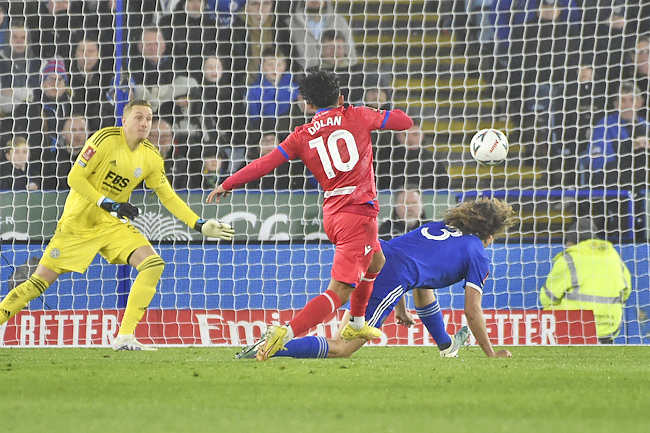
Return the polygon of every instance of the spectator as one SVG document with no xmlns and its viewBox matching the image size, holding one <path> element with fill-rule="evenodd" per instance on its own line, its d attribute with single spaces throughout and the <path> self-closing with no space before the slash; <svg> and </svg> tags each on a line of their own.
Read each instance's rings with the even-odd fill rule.
<svg viewBox="0 0 650 433">
<path fill-rule="evenodd" d="M 214 188 L 221 183 L 226 176 L 224 176 L 224 170 L 226 166 L 225 161 L 227 157 L 223 153 L 218 151 L 216 147 L 208 147 L 203 154 L 203 168 L 201 172 L 201 176 L 192 176 L 191 182 L 192 188 L 200 188 L 207 190 Z"/>
<path fill-rule="evenodd" d="M 575 229 L 566 234 L 565 241 L 566 249 L 553 259 L 553 266 L 540 293 L 540 304 L 547 310 L 593 310 L 598 340 L 602 344 L 611 344 L 620 331 L 624 304 L 631 292 L 631 274 L 616 250 L 610 242 L 592 238 L 592 233 L 583 230 L 578 223 Z"/>
<path fill-rule="evenodd" d="M 322 33 L 328 30 L 334 30 L 342 36 L 346 42 L 346 51 L 349 57 L 349 66 L 357 65 L 357 56 L 353 41 L 353 35 L 348 22 L 343 16 L 337 14 L 329 0 L 306 0 L 299 3 L 295 10 L 291 15 L 289 25 L 291 32 L 291 39 L 296 51 L 295 55 L 304 70 L 319 66 L 320 62 L 320 42 Z"/>
<path fill-rule="evenodd" d="M 166 116 L 171 120 L 175 140 L 186 155 L 190 173 L 201 173 L 202 164 L 202 154 L 204 150 L 203 144 L 208 142 L 206 132 L 203 124 L 202 107 L 200 99 L 200 90 L 196 81 L 191 77 L 179 76 L 173 81 L 173 102 L 164 104 L 160 109 L 161 115 Z"/>
<path fill-rule="evenodd" d="M 389 110 L 391 108 L 390 97 L 391 99 L 389 92 L 386 88 L 380 87 L 378 82 L 373 83 L 368 83 L 368 86 L 365 90 L 363 96 L 363 104 L 369 107 L 377 109 L 385 110 Z"/>
<path fill-rule="evenodd" d="M 130 59 L 129 67 L 130 73 L 136 84 L 135 98 L 150 101 L 154 115 L 163 103 L 172 101 L 173 93 L 174 72 L 172 66 L 173 60 L 162 32 L 155 27 L 145 27 L 142 32 L 141 39 L 137 45 L 138 53 Z"/>
<path fill-rule="evenodd" d="M 640 115 L 647 120 L 650 120 L 650 86 L 649 82 L 650 72 L 650 32 L 640 36 L 637 41 L 635 49 L 630 52 L 630 64 L 626 69 L 626 76 L 630 79 L 635 81 L 646 101 L 646 107 Z"/>
<path fill-rule="evenodd" d="M 0 50 L 0 110 L 5 116 L 11 113 L 16 104 L 24 104 L 32 98 L 32 89 L 38 80 L 38 71 L 41 63 L 33 56 L 24 19 L 20 18 L 12 18 L 8 34 L 8 42 L 4 44 Z"/>
<path fill-rule="evenodd" d="M 100 41 L 101 56 L 105 63 L 111 62 L 115 56 L 115 46 L 117 25 L 116 21 L 117 9 L 117 0 L 76 1 L 83 4 L 83 26 L 76 27 L 75 33 L 78 39 L 88 37 Z M 138 1 L 123 1 L 123 24 L 127 30 L 122 32 L 122 37 L 127 42 L 138 35 L 135 29 L 141 29 L 144 22 L 154 22 L 156 18 L 156 0 L 142 0 Z M 108 71 L 114 68 L 107 68 Z"/>
<path fill-rule="evenodd" d="M 0 4 L 0 51 L 8 42 L 9 38 L 10 16 L 9 10 L 10 6 L 7 1 L 2 1 Z"/>
<path fill-rule="evenodd" d="M 33 191 L 39 189 L 39 184 L 38 177 L 29 161 L 29 148 L 25 139 L 21 137 L 16 137 L 9 141 L 3 150 L 3 159 L 0 163 L 0 190 L 26 191 Z"/>
<path fill-rule="evenodd" d="M 639 186 L 646 185 L 647 169 L 645 162 L 649 147 L 648 143 L 650 130 L 650 123 L 639 115 L 644 103 L 644 99 L 639 90 L 633 82 L 627 81 L 622 84 L 618 96 L 613 100 L 614 112 L 600 120 L 594 129 L 588 153 L 589 181 L 590 186 L 602 185 L 615 186 L 631 189 L 634 185 Z M 634 163 L 640 160 L 642 164 L 638 166 Z"/>
<path fill-rule="evenodd" d="M 262 60 L 261 71 L 247 92 L 246 98 L 248 107 L 248 119 L 254 125 L 259 125 L 262 119 L 267 118 L 273 119 L 288 114 L 291 108 L 291 103 L 297 99 L 298 89 L 288 68 L 289 60 L 280 52 L 269 46 L 262 52 Z"/>
<path fill-rule="evenodd" d="M 284 138 L 297 127 L 310 122 L 315 113 L 306 102 L 299 92 L 296 98 L 292 103 L 288 114 L 277 119 L 275 123 L 275 129 L 280 135 L 280 139 Z"/>
<path fill-rule="evenodd" d="M 212 18 L 216 20 L 218 27 L 229 27 L 232 23 L 234 14 L 241 10 L 246 5 L 246 0 L 206 0 L 206 8 L 211 14 Z"/>
<path fill-rule="evenodd" d="M 234 153 L 243 155 L 246 142 L 246 113 L 245 92 L 244 88 L 231 85 L 232 75 L 231 71 L 226 68 L 220 57 L 213 55 L 203 59 L 203 70 L 200 89 L 202 93 L 201 98 L 202 107 L 200 111 L 207 136 L 206 142 L 215 143 L 229 156 L 233 153 L 233 149 L 243 149 Z"/>
<path fill-rule="evenodd" d="M 32 33 L 29 39 L 38 43 L 34 45 L 37 51 L 36 55 L 40 58 L 50 58 L 58 56 L 64 59 L 69 58 L 71 51 L 71 39 L 72 31 L 76 29 L 83 29 L 84 23 L 82 11 L 83 11 L 83 2 L 52 0 L 42 0 L 36 14 L 27 14 L 27 27 L 31 29 Z"/>
<path fill-rule="evenodd" d="M 645 101 L 634 83 L 629 81 L 622 84 L 618 96 L 613 99 L 614 112 L 600 120 L 594 129 L 588 151 L 584 156 L 583 167 L 587 169 L 584 181 L 590 188 L 604 188 L 612 190 L 630 190 L 636 195 L 645 190 L 649 181 L 648 171 L 649 167 L 650 144 L 649 143 L 650 123 L 639 115 Z M 591 215 L 599 230 L 607 232 L 607 236 L 618 236 L 622 231 L 632 229 L 632 227 L 624 227 L 618 218 L 624 218 L 628 212 L 620 209 L 615 199 L 609 200 L 605 203 L 591 199 L 588 203 L 583 203 L 580 211 L 581 215 Z M 636 203 L 635 217 L 640 224 L 644 213 L 643 199 Z"/>
<path fill-rule="evenodd" d="M 47 190 L 68 190 L 67 177 L 77 157 L 85 145 L 89 135 L 88 120 L 81 114 L 71 115 L 65 122 L 62 129 L 58 136 L 57 145 L 57 149 L 54 155 L 46 153 L 46 155 L 50 155 L 50 159 L 45 162 L 44 173 L 42 185 L 42 189 Z"/>
<path fill-rule="evenodd" d="M 103 64 L 104 60 L 100 55 L 100 49 L 98 41 L 88 36 L 76 43 L 70 66 L 70 84 L 72 92 L 72 110 L 77 113 L 83 113 L 88 120 L 90 130 L 99 130 L 102 125 L 102 97 L 106 92 L 113 75 L 108 73 L 108 69 Z"/>
<path fill-rule="evenodd" d="M 553 158 L 562 154 L 562 143 L 550 135 L 555 110 L 561 111 L 562 102 L 560 98 L 567 64 L 567 52 L 571 51 L 569 47 L 570 35 L 570 26 L 566 19 L 562 19 L 562 10 L 557 0 L 542 0 L 533 16 L 525 25 L 516 26 L 510 30 L 511 40 L 512 66 L 521 71 L 521 82 L 513 82 L 513 88 L 521 89 L 523 115 L 521 121 L 522 141 L 532 144 L 526 153 Z M 514 78 L 520 74 L 514 74 Z"/>
<path fill-rule="evenodd" d="M 403 189 L 393 195 L 393 206 L 390 218 L 382 223 L 379 227 L 379 239 L 389 240 L 393 238 L 404 234 L 427 222 L 427 218 L 424 211 L 421 194 L 417 189 L 408 185 Z"/>
<path fill-rule="evenodd" d="M 378 189 L 390 189 L 395 190 L 403 188 L 407 183 L 414 185 L 420 190 L 429 189 L 446 189 L 449 185 L 446 164 L 441 161 L 436 161 L 434 153 L 426 149 L 424 143 L 424 136 L 419 125 L 415 125 L 406 131 L 400 131 L 395 134 L 396 143 L 392 146 L 384 146 L 379 148 L 377 152 L 377 183 Z"/>
<path fill-rule="evenodd" d="M 555 111 L 553 118 L 553 136 L 556 143 L 562 143 L 562 148 L 558 148 L 556 153 L 561 153 L 552 164 L 553 169 L 549 175 L 553 177 L 550 184 L 576 188 L 580 183 L 577 174 L 579 156 L 587 151 L 590 142 L 595 113 L 601 113 L 605 111 L 606 99 L 603 94 L 597 91 L 594 74 L 594 68 L 590 65 L 571 67 L 567 72 L 567 80 L 564 86 L 563 100 L 563 109 Z"/>
<path fill-rule="evenodd" d="M 597 10 L 595 34 L 591 26 L 583 26 L 581 51 L 585 52 L 592 56 L 596 82 L 605 94 L 611 94 L 615 92 L 622 73 L 622 67 L 624 63 L 624 53 L 633 50 L 636 43 L 635 26 L 630 22 L 633 15 L 638 9 L 627 6 L 625 0 L 615 0 L 611 7 L 599 7 Z"/>
<path fill-rule="evenodd" d="M 317 188 L 317 182 L 308 171 L 302 162 L 298 160 L 292 160 L 287 163 L 279 166 L 271 173 L 261 178 L 246 185 L 247 189 L 276 190 L 308 190 Z M 259 147 L 256 152 L 252 155 L 251 159 L 255 159 L 267 155 L 279 145 L 280 141 L 277 133 L 267 126 L 261 137 Z"/>
<path fill-rule="evenodd" d="M 57 137 L 62 128 L 65 121 L 71 115 L 71 108 L 69 82 L 63 61 L 59 58 L 43 61 L 40 75 L 41 81 L 40 88 L 34 90 L 34 96 L 33 101 L 15 107 L 12 116 L 0 120 L 0 129 L 4 135 L 27 134 L 30 151 L 30 157 L 32 161 L 40 161 L 52 159 L 55 155 L 57 146 Z"/>
<path fill-rule="evenodd" d="M 203 57 L 215 50 L 217 27 L 215 19 L 205 11 L 205 0 L 180 0 L 176 5 L 172 14 L 163 18 L 158 22 L 158 26 L 163 29 L 165 40 L 171 40 L 173 45 L 174 70 L 178 72 L 182 71 L 188 74 L 196 74 L 201 71 Z"/>
<path fill-rule="evenodd" d="M 270 0 L 247 0 L 244 9 L 233 18 L 231 29 L 220 29 L 218 36 L 219 47 L 219 58 L 232 58 L 233 85 L 240 86 L 253 82 L 260 70 L 262 52 L 269 47 L 277 47 L 277 50 L 283 53 L 283 57 L 291 57 L 290 35 L 286 21 L 274 13 L 274 2 Z"/>
<path fill-rule="evenodd" d="M 117 113 L 118 107 L 117 103 L 120 97 L 125 102 L 133 100 L 137 86 L 135 82 L 130 76 L 128 72 L 121 71 L 123 72 L 119 75 L 120 83 L 116 86 L 115 84 L 116 76 L 113 76 L 109 85 L 104 93 L 103 93 L 101 101 L 101 119 L 102 127 L 116 126 L 117 120 L 122 115 Z"/>
<path fill-rule="evenodd" d="M 169 181 L 175 189 L 188 189 L 188 164 L 186 155 L 187 149 L 176 145 L 174 139 L 174 132 L 172 126 L 167 120 L 161 118 L 157 118 L 153 120 L 150 134 L 148 139 L 153 145 L 157 147 L 163 159 L 166 174 Z"/>
<path fill-rule="evenodd" d="M 322 32 L 320 40 L 320 64 L 311 68 L 306 72 L 311 72 L 320 69 L 327 70 L 335 73 L 340 77 L 341 83 L 341 92 L 347 102 L 354 104 L 360 104 L 363 98 L 364 78 L 363 65 L 359 63 L 351 66 L 350 59 L 348 51 L 349 45 L 342 34 L 334 30 L 327 30 Z"/>
</svg>

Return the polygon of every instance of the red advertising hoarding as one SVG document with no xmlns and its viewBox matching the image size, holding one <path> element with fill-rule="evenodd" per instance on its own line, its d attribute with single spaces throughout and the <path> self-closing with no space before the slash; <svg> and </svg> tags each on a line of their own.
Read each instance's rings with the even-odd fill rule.
<svg viewBox="0 0 650 433">
<path fill-rule="evenodd" d="M 136 330 L 136 337 L 145 344 L 166 345 L 197 345 L 201 346 L 222 345 L 240 346 L 253 343 L 261 334 L 268 324 L 287 323 L 297 311 L 286 310 L 149 310 Z M 116 334 L 123 311 L 111 310 L 52 310 L 48 311 L 23 311 L 0 328 L 0 345 L 17 347 L 88 346 L 108 346 Z M 487 329 L 493 345 L 568 345 L 597 344 L 597 339 L 592 311 L 497 310 L 485 310 Z M 383 336 L 373 341 L 370 345 L 396 345 L 417 346 L 434 345 L 433 341 L 421 323 L 409 328 L 397 325 L 391 315 L 382 328 Z M 324 323 L 312 329 L 309 334 L 329 337 L 336 332 L 343 314 L 341 309 Z M 449 333 L 454 334 L 458 328 L 467 323 L 462 310 L 446 310 L 443 315 Z M 476 344 L 471 336 L 469 344 Z"/>
</svg>

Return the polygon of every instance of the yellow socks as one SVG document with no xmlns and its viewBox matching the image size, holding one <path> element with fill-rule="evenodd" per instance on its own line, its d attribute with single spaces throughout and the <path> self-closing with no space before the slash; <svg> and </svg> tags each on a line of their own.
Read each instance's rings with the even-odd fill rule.
<svg viewBox="0 0 650 433">
<path fill-rule="evenodd" d="M 31 300 L 43 294 L 44 292 L 49 286 L 46 280 L 36 275 L 32 275 L 28 280 L 11 290 L 5 298 L 0 303 L 0 326 L 6 322 L 12 317 L 26 307 Z"/>
<path fill-rule="evenodd" d="M 156 287 L 164 269 L 165 264 L 161 257 L 157 255 L 152 255 L 141 262 L 137 268 L 138 274 L 134 282 L 129 295 L 125 312 L 122 321 L 118 335 L 124 335 L 133 334 L 138 323 L 142 318 L 156 291 Z"/>
</svg>

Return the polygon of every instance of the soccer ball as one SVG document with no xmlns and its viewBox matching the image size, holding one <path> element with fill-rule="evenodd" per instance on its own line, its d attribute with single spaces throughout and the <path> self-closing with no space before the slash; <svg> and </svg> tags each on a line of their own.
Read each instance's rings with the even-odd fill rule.
<svg viewBox="0 0 650 433">
<path fill-rule="evenodd" d="M 489 166 L 493 166 L 499 164 L 504 161 L 507 156 L 509 145 L 507 138 L 502 132 L 494 129 L 483 129 L 476 133 L 471 140 L 470 145 L 470 152 L 472 157 L 480 164 Z"/>
</svg>

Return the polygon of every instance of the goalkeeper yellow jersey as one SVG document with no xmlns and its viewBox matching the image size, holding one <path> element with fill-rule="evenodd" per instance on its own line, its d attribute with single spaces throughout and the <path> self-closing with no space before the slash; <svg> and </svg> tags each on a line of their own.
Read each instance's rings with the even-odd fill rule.
<svg viewBox="0 0 650 433">
<path fill-rule="evenodd" d="M 147 187 L 154 189 L 163 205 L 178 218 L 192 228 L 199 217 L 178 196 L 172 189 L 165 174 L 163 159 L 156 147 L 147 140 L 143 140 L 133 152 L 127 145 L 122 127 L 108 127 L 100 130 L 91 136 L 77 158 L 68 176 L 68 182 L 71 189 L 66 201 L 63 214 L 59 222 L 59 228 L 76 232 L 81 235 L 86 233 L 90 235 L 99 229 L 123 222 L 99 207 L 97 203 L 104 196 L 112 199 L 117 202 L 126 202 L 137 185 L 144 181 Z"/>
</svg>

